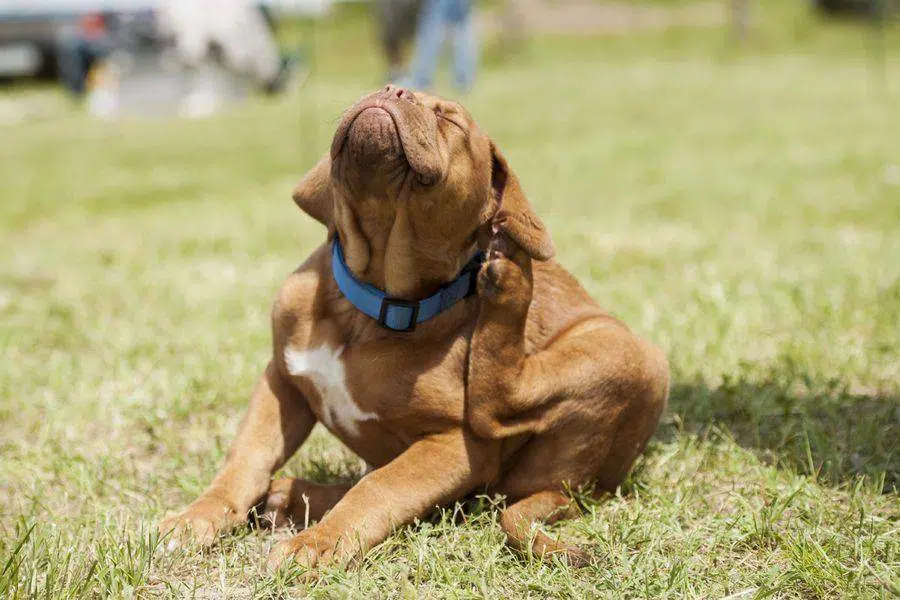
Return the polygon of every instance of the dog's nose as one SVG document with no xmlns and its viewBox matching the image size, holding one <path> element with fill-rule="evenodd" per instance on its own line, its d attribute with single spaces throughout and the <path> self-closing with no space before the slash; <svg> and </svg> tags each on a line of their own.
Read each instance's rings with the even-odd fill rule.
<svg viewBox="0 0 900 600">
<path fill-rule="evenodd" d="M 386 96 L 395 97 L 399 99 L 404 99 L 412 101 L 416 100 L 414 93 L 410 90 L 390 84 L 385 87 L 384 92 Z"/>
</svg>

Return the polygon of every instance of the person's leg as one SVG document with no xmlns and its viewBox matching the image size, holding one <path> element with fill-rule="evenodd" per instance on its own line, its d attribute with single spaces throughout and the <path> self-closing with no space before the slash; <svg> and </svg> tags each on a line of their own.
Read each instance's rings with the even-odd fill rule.
<svg viewBox="0 0 900 600">
<path fill-rule="evenodd" d="M 83 53 L 87 60 L 86 64 L 88 73 L 95 62 L 106 58 L 110 55 L 113 49 L 113 41 L 107 36 L 103 36 L 84 42 Z"/>
<path fill-rule="evenodd" d="M 469 91 L 474 81 L 477 62 L 477 43 L 473 20 L 470 0 L 451 0 L 453 5 L 451 15 L 453 19 L 453 51 L 455 82 L 460 91 Z"/>
<path fill-rule="evenodd" d="M 86 88 L 87 60 L 85 49 L 85 42 L 75 29 L 62 31 L 57 41 L 57 63 L 61 81 L 72 95 L 79 97 L 83 96 Z"/>
<path fill-rule="evenodd" d="M 278 22 L 275 12 L 269 6 L 259 3 L 257 8 L 274 47 L 277 58 L 277 68 L 272 76 L 270 66 L 268 70 L 268 76 L 262 81 L 262 88 L 265 93 L 272 95 L 279 94 L 287 90 L 288 86 L 294 78 L 299 65 L 303 60 L 300 52 L 296 51 L 285 52 L 280 49 L 277 42 Z M 268 63 L 276 64 L 271 58 Z"/>
<path fill-rule="evenodd" d="M 274 14 L 271 8 L 264 4 L 261 3 L 257 5 L 257 9 L 261 15 L 267 26 L 274 36 L 277 34 L 277 22 Z"/>
<path fill-rule="evenodd" d="M 388 84 L 402 76 L 400 71 L 402 58 L 398 21 L 399 22 L 400 3 L 396 0 L 377 0 L 375 7 L 375 16 L 377 20 L 378 31 L 382 49 L 387 65 L 386 78 Z"/>
<path fill-rule="evenodd" d="M 417 89 L 428 89 L 432 84 L 443 42 L 446 18 L 446 10 L 447 0 L 426 0 L 423 6 L 416 35 L 415 49 L 411 77 L 408 82 L 403 82 Z"/>
</svg>

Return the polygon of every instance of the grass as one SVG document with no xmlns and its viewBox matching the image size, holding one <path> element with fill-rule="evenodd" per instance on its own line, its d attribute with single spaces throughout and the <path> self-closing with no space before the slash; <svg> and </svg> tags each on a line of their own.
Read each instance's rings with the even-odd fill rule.
<svg viewBox="0 0 900 600">
<path fill-rule="evenodd" d="M 265 574 L 265 551 L 288 532 L 239 531 L 208 552 L 161 553 L 152 527 L 163 514 L 195 498 L 220 463 L 269 348 L 268 310 L 279 283 L 323 238 L 322 228 L 297 212 L 288 197 L 291 186 L 324 150 L 340 110 L 379 81 L 368 23 L 354 12 L 315 28 L 315 74 L 297 96 L 282 102 L 258 101 L 208 121 L 98 122 L 68 110 L 36 122 L 3 127 L 0 148 L 0 570 L 0 598 L 160 597 L 517 597 L 886 598 L 900 594 L 900 341 L 900 122 L 896 31 L 888 32 L 887 82 L 873 75 L 862 29 L 811 20 L 804 7 L 770 3 L 746 48 L 728 48 L 722 31 L 677 31 L 598 39 L 541 38 L 503 58 L 491 54 L 475 91 L 464 101 L 505 151 L 554 235 L 560 258 L 603 304 L 666 349 L 675 383 L 664 424 L 620 494 L 601 503 L 586 503 L 584 516 L 552 530 L 579 540 L 599 558 L 597 566 L 577 571 L 517 557 L 504 546 L 492 500 L 484 497 L 398 532 L 351 570 L 331 570 L 309 587 Z M 327 433 L 319 429 L 284 471 L 324 481 L 354 476 L 362 465 Z"/>
</svg>

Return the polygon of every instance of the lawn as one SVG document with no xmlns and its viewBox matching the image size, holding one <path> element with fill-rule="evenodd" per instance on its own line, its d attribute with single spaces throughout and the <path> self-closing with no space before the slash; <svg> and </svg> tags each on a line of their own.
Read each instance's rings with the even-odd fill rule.
<svg viewBox="0 0 900 600">
<path fill-rule="evenodd" d="M 294 34 L 315 36 L 313 75 L 296 96 L 280 101 L 261 100 L 209 120 L 98 122 L 66 108 L 37 120 L 0 128 L 0 598 L 160 597 L 489 597 L 885 598 L 900 594 L 900 58 L 897 31 L 887 33 L 888 60 L 880 63 L 874 39 L 857 26 L 817 24 L 803 7 L 769 1 L 747 46 L 731 48 L 722 29 L 645 32 L 601 38 L 539 37 L 511 54 L 490 49 L 476 90 L 463 101 L 505 152 L 555 238 L 559 258 L 608 309 L 666 349 L 674 374 L 670 407 L 650 447 L 619 495 L 584 505 L 584 516 L 551 529 L 578 541 L 598 558 L 595 565 L 577 571 L 516 555 L 504 546 L 492 498 L 481 498 L 397 533 L 354 568 L 326 570 L 318 582 L 300 585 L 264 570 L 266 551 L 290 532 L 240 531 L 209 551 L 161 552 L 153 528 L 162 515 L 194 499 L 219 466 L 270 347 L 268 311 L 280 281 L 324 239 L 324 230 L 293 207 L 289 189 L 326 149 L 340 110 L 377 84 L 381 70 L 368 23 L 355 11 Z M 363 465 L 319 427 L 284 472 L 323 481 L 357 476 Z"/>
</svg>

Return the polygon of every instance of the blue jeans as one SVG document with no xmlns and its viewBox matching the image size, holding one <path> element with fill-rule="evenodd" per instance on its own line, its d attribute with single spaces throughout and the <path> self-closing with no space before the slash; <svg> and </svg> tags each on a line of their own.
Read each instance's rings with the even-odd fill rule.
<svg viewBox="0 0 900 600">
<path fill-rule="evenodd" d="M 470 0 L 425 0 L 419 20 L 411 75 L 405 83 L 416 89 L 427 89 L 431 87 L 443 45 L 445 32 L 452 31 L 454 76 L 457 87 L 466 92 L 473 84 L 477 60 L 477 43 L 475 38 Z"/>
<path fill-rule="evenodd" d="M 63 83 L 73 95 L 80 97 L 86 92 L 86 83 L 88 72 L 95 61 L 108 55 L 111 49 L 111 44 L 108 38 L 86 39 L 76 31 L 68 30 L 62 32 L 57 39 L 57 57 L 59 74 Z"/>
</svg>

